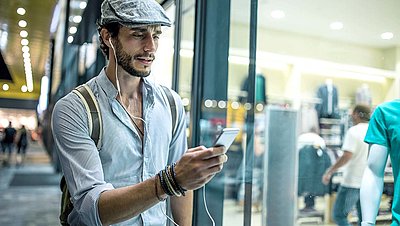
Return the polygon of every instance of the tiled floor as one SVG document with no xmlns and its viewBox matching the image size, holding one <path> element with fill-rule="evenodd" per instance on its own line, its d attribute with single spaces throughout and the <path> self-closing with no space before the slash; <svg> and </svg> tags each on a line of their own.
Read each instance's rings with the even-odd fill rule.
<svg viewBox="0 0 400 226">
<path fill-rule="evenodd" d="M 10 186 L 10 184 L 16 174 L 22 174 L 27 175 L 40 173 L 57 176 L 54 172 L 53 167 L 50 165 L 48 157 L 39 144 L 31 144 L 27 157 L 25 165 L 17 167 L 15 165 L 15 158 L 10 166 L 6 167 L 0 164 L 0 226 L 54 226 L 59 225 L 58 216 L 60 201 L 59 199 L 61 191 L 57 185 L 50 185 L 42 186 L 38 185 L 32 186 L 25 186 L 22 184 L 14 186 Z"/>
</svg>

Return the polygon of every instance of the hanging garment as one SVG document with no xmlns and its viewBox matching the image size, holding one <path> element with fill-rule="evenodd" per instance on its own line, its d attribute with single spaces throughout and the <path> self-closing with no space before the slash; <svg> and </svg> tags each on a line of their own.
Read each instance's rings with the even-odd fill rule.
<svg viewBox="0 0 400 226">
<path fill-rule="evenodd" d="M 322 196 L 328 192 L 328 186 L 323 184 L 321 180 L 322 177 L 327 168 L 330 167 L 331 163 L 330 159 L 327 153 L 324 149 L 319 148 L 312 145 L 305 145 L 300 149 L 299 154 L 298 191 L 298 195 L 302 195 L 306 193 L 316 196 Z"/>
</svg>

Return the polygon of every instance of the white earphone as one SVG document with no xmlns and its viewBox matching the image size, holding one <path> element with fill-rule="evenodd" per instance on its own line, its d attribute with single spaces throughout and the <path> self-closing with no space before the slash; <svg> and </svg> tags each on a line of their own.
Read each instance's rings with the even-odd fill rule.
<svg viewBox="0 0 400 226">
<path fill-rule="evenodd" d="M 111 40 L 111 38 L 110 36 L 108 40 L 109 42 L 112 49 L 113 49 L 115 62 L 115 75 L 117 88 L 119 96 L 122 98 L 121 93 L 119 81 L 118 76 L 118 63 L 116 55 L 116 52 Z"/>
</svg>

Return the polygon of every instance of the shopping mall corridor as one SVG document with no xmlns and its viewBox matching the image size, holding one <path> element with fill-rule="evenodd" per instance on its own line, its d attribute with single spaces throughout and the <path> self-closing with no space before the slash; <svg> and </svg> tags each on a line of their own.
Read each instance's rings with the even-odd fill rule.
<svg viewBox="0 0 400 226">
<path fill-rule="evenodd" d="M 16 161 L 15 150 L 10 166 L 0 164 L 0 226 L 44 226 L 59 225 L 58 220 L 58 215 L 60 203 L 59 197 L 61 193 L 58 186 L 60 175 L 55 172 L 51 164 L 50 160 L 41 143 L 42 142 L 31 142 L 28 147 L 26 159 L 24 164 L 17 166 Z M 5 157 L 0 153 L 0 163 L 2 163 Z"/>
</svg>

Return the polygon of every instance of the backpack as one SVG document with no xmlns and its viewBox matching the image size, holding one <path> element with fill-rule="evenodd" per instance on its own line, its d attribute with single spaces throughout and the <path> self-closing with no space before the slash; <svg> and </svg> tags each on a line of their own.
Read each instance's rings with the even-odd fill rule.
<svg viewBox="0 0 400 226">
<path fill-rule="evenodd" d="M 83 103 L 87 111 L 88 115 L 89 127 L 89 133 L 92 139 L 96 145 L 96 146 L 99 151 L 101 147 L 102 135 L 102 122 L 101 113 L 98 104 L 97 100 L 89 86 L 86 83 L 75 88 L 72 92 L 77 94 Z M 71 196 L 67 187 L 66 181 L 63 175 L 60 181 L 60 188 L 62 192 L 61 201 L 61 208 L 59 217 L 61 225 L 68 226 L 68 215 L 72 212 L 73 206 L 71 199 L 70 201 Z M 161 86 L 168 101 L 169 102 L 172 119 L 172 134 L 174 135 L 175 131 L 177 122 L 177 110 L 174 98 L 170 90 L 166 86 Z"/>
</svg>

